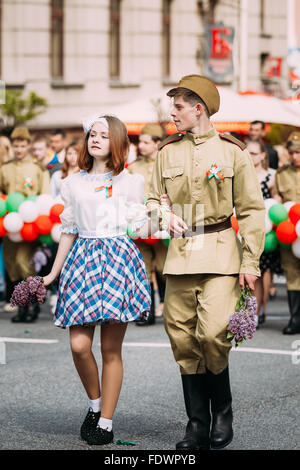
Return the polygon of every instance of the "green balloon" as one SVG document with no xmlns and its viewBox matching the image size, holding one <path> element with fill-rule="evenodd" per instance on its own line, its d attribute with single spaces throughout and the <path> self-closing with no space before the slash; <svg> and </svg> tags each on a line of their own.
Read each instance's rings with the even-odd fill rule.
<svg viewBox="0 0 300 470">
<path fill-rule="evenodd" d="M 284 248 L 287 249 L 291 249 L 292 244 L 285 244 L 281 242 L 279 242 L 279 245 Z"/>
<path fill-rule="evenodd" d="M 279 204 L 274 204 L 269 210 L 268 214 L 271 221 L 276 225 L 278 225 L 283 221 L 288 219 L 288 213 L 286 209 L 283 204 L 277 203 Z"/>
<path fill-rule="evenodd" d="M 40 241 L 44 244 L 49 245 L 54 243 L 54 242 L 50 233 L 48 234 L 42 234 L 38 236 L 40 237 L 38 237 Z"/>
<path fill-rule="evenodd" d="M 272 252 L 276 250 L 279 244 L 276 234 L 272 229 L 271 231 L 266 234 L 265 238 L 265 242 L 264 251 L 268 253 Z"/>
<path fill-rule="evenodd" d="M 171 239 L 172 238 L 167 238 L 169 239 L 164 239 L 162 240 L 164 244 L 164 245 L 168 247 L 170 243 Z"/>
<path fill-rule="evenodd" d="M 131 225 L 128 225 L 127 230 L 127 235 L 130 237 L 136 238 L 139 236 L 136 233 L 131 230 Z"/>
<path fill-rule="evenodd" d="M 25 197 L 21 193 L 17 192 L 13 192 L 8 195 L 6 201 L 6 207 L 8 212 L 18 212 L 19 207 L 21 204 L 21 203 L 25 201 Z"/>
<path fill-rule="evenodd" d="M 30 195 L 32 196 L 28 196 L 26 199 L 26 200 L 35 201 L 37 200 L 38 196 L 36 195 Z"/>
<path fill-rule="evenodd" d="M 0 217 L 4 216 L 5 215 L 7 211 L 6 207 L 6 203 L 1 197 L 0 199 Z"/>
</svg>

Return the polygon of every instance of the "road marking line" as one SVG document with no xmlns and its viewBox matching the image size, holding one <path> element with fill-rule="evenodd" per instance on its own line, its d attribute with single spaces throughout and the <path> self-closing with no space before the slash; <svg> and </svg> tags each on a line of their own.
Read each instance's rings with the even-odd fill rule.
<svg viewBox="0 0 300 470">
<path fill-rule="evenodd" d="M 295 355 L 296 351 L 285 350 L 271 349 L 256 348 L 246 347 L 240 347 L 234 348 L 233 346 L 232 351 L 242 352 L 261 353 L 269 354 L 290 355 Z M 169 343 L 148 343 L 140 342 L 142 343 L 130 342 L 124 342 L 123 344 L 124 346 L 133 347 L 144 347 L 165 348 L 169 348 L 171 347 Z"/>
<path fill-rule="evenodd" d="M 47 344 L 58 343 L 58 340 L 42 339 L 17 338 L 5 337 L 0 337 L 0 341 L 4 342 L 19 343 L 32 343 Z"/>
</svg>

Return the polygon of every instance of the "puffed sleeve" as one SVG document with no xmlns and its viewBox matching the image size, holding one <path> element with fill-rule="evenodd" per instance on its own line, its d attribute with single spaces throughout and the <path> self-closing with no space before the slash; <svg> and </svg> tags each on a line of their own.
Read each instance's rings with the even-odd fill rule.
<svg viewBox="0 0 300 470">
<path fill-rule="evenodd" d="M 60 195 L 64 205 L 64 210 L 60 216 L 61 221 L 62 225 L 60 228 L 60 232 L 70 234 L 78 234 L 78 229 L 75 223 L 74 213 L 73 209 L 71 191 L 69 184 L 69 179 L 68 177 L 62 181 L 61 187 L 61 191 Z"/>
</svg>

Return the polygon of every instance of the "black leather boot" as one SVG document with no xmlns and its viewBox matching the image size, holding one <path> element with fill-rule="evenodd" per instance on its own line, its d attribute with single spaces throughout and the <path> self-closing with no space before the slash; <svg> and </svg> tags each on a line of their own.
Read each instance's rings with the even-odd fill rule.
<svg viewBox="0 0 300 470">
<path fill-rule="evenodd" d="M 11 322 L 15 323 L 24 322 L 26 321 L 26 316 L 28 313 L 28 306 L 23 307 L 19 306 L 18 309 L 18 314 L 11 318 Z"/>
<path fill-rule="evenodd" d="M 282 333 L 290 335 L 300 333 L 300 291 L 290 290 L 287 291 L 289 308 L 291 316 L 290 320 L 287 326 L 283 329 Z"/>
<path fill-rule="evenodd" d="M 182 375 L 182 381 L 185 404 L 186 410 L 189 420 L 187 424 L 186 431 L 184 439 L 176 444 L 176 450 L 209 450 L 209 437 L 211 417 L 209 407 L 209 399 L 207 391 L 206 374 L 190 374 L 188 375 Z"/>
<path fill-rule="evenodd" d="M 151 288 L 151 307 L 149 316 L 147 320 L 142 320 L 135 322 L 137 326 L 144 326 L 151 325 L 155 324 L 155 303 L 154 288 L 153 283 L 150 284 Z"/>
<path fill-rule="evenodd" d="M 36 303 L 31 306 L 30 307 L 27 314 L 26 313 L 25 320 L 23 320 L 27 323 L 31 323 L 35 321 L 37 319 L 40 312 L 40 307 L 38 303 Z"/>
<path fill-rule="evenodd" d="M 219 374 L 214 374 L 207 369 L 207 377 L 211 402 L 212 422 L 212 426 L 210 436 L 210 442 L 211 448 L 216 449 L 224 448 L 232 441 L 233 435 L 233 431 L 232 424 L 233 420 L 232 407 L 232 399 L 229 378 L 229 371 L 228 366 Z"/>
</svg>

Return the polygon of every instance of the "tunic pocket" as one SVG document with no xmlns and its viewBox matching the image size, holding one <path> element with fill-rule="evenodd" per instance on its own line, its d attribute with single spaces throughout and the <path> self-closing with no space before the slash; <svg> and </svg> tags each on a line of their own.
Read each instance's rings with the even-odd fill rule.
<svg viewBox="0 0 300 470">
<path fill-rule="evenodd" d="M 164 184 L 168 195 L 172 203 L 179 201 L 186 192 L 185 184 L 186 178 L 184 174 L 184 167 L 174 167 L 163 170 L 162 175 L 164 179 Z"/>
<path fill-rule="evenodd" d="M 223 167 L 221 170 L 222 176 L 223 174 L 224 180 L 222 181 L 218 181 L 217 187 L 218 189 L 218 194 L 219 208 L 222 213 L 226 213 L 231 210 L 233 202 L 233 185 L 234 169 L 231 167 Z"/>
</svg>

